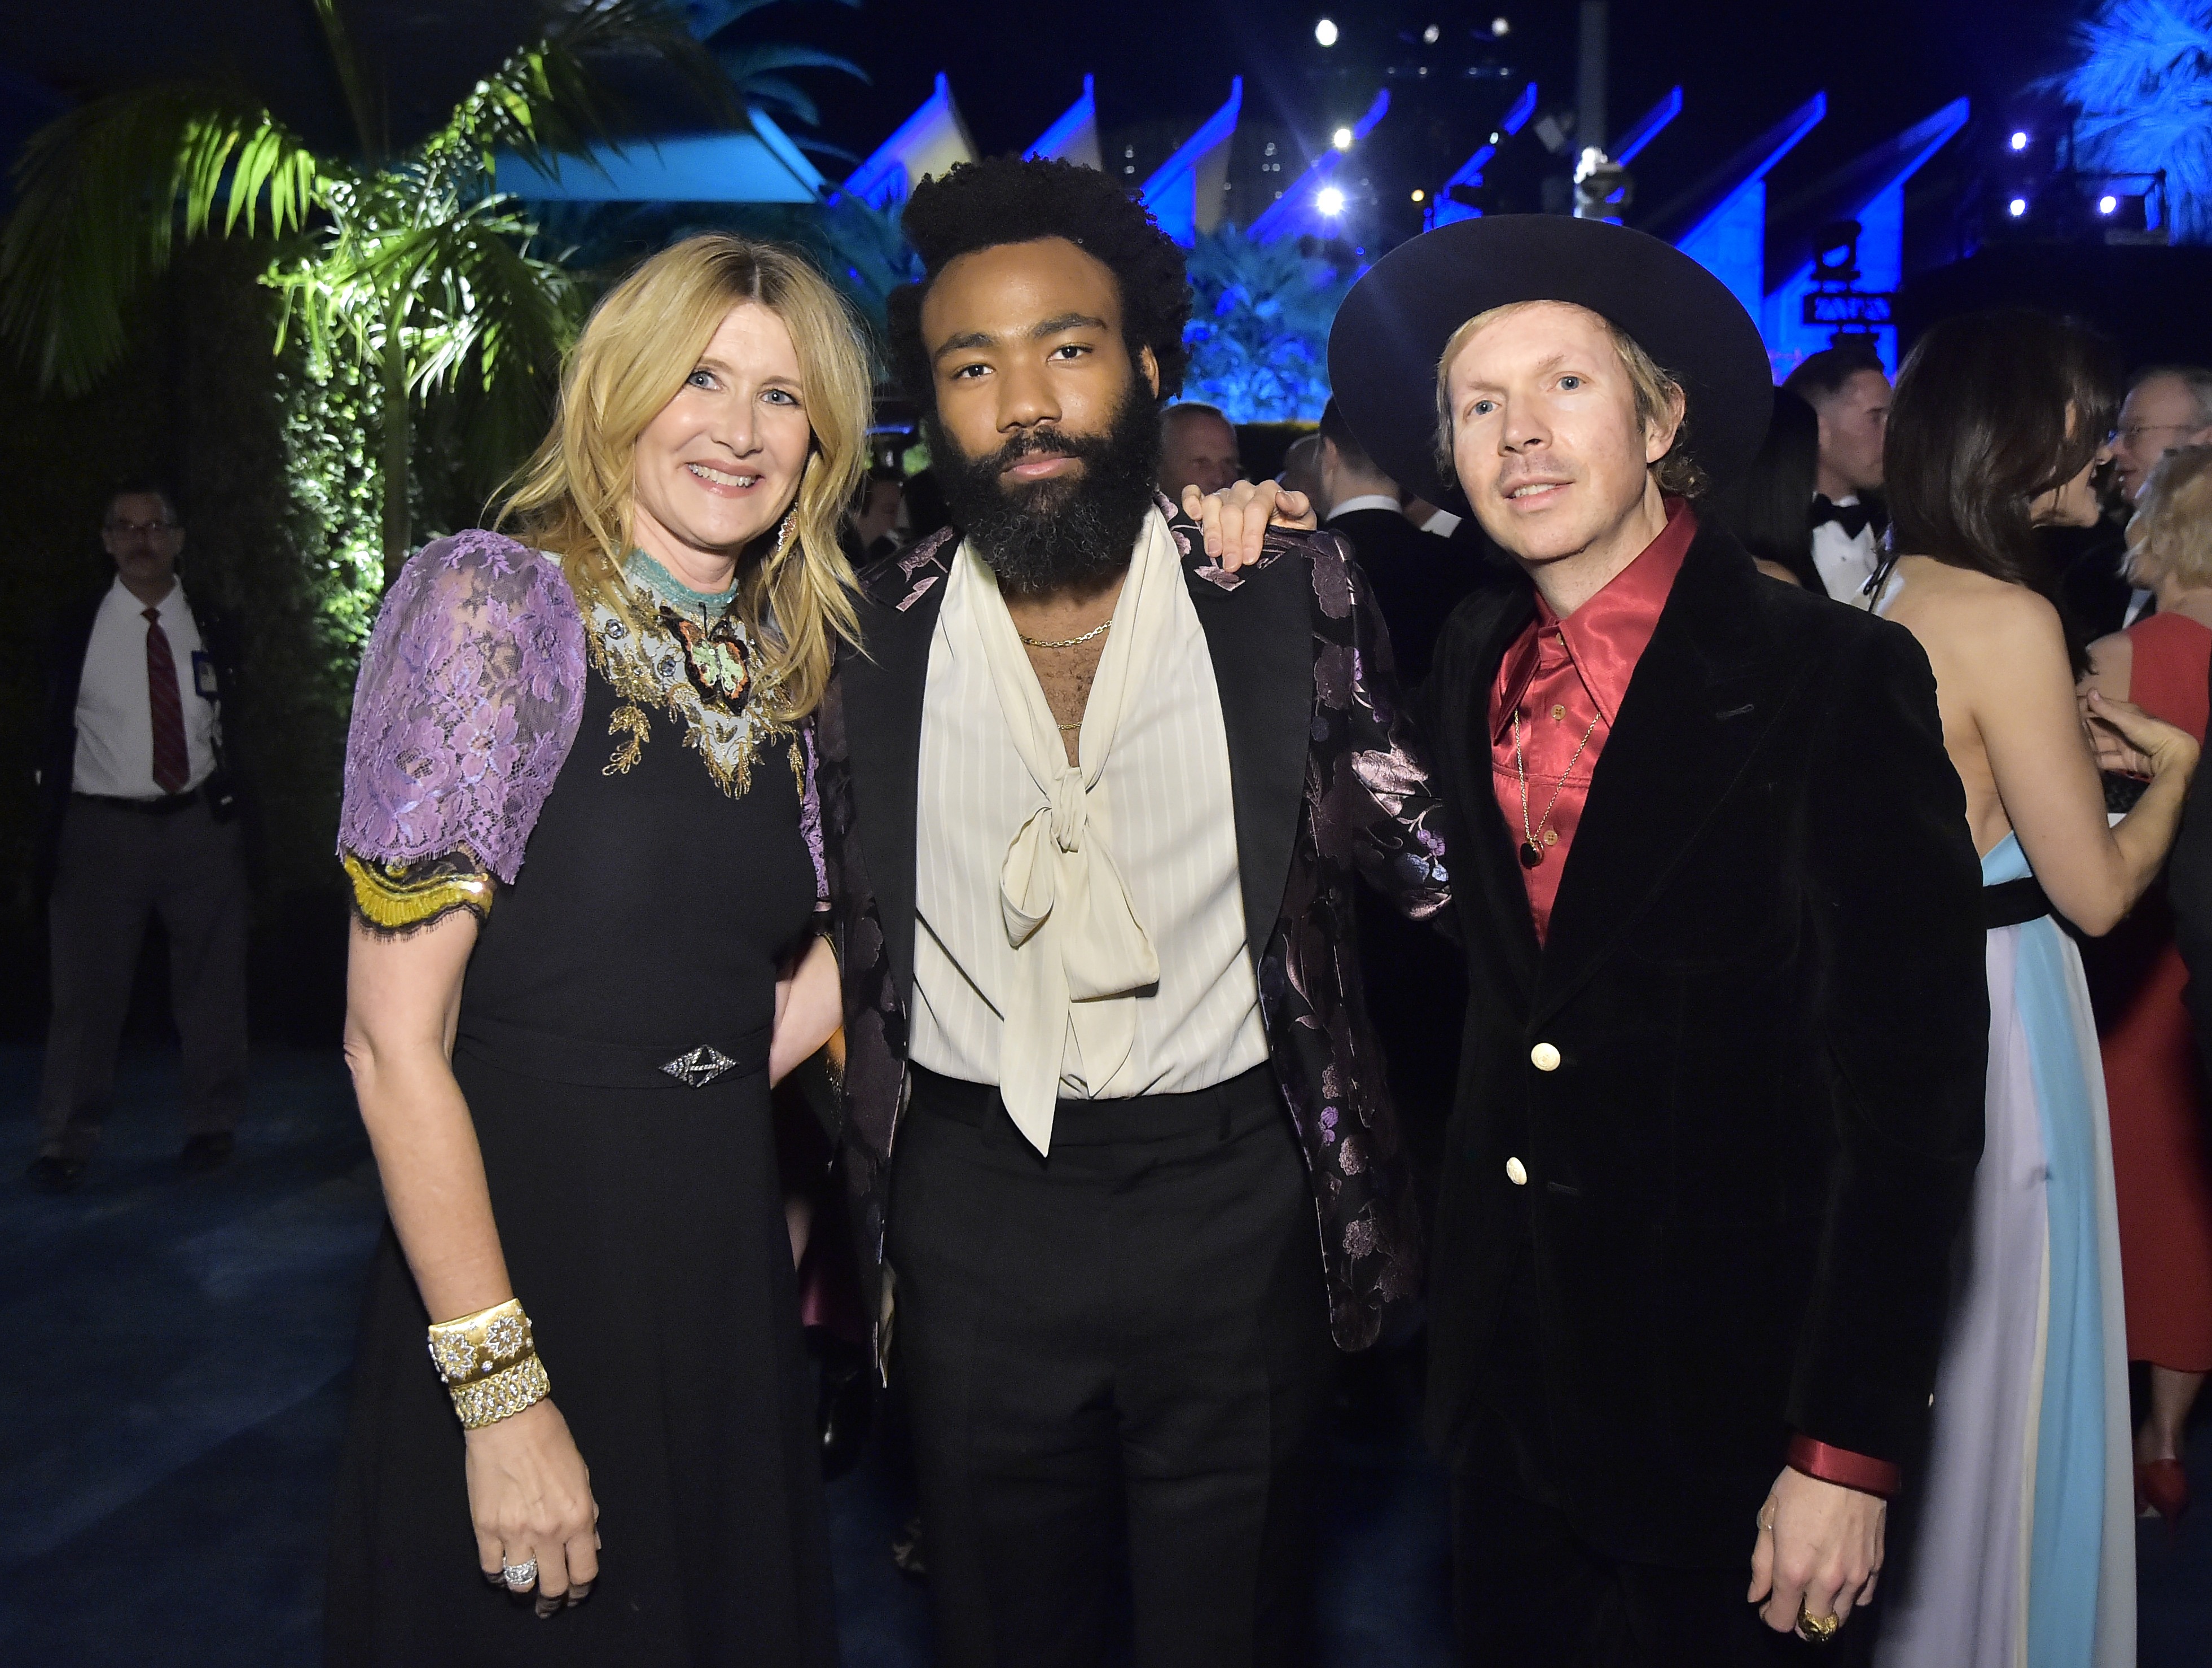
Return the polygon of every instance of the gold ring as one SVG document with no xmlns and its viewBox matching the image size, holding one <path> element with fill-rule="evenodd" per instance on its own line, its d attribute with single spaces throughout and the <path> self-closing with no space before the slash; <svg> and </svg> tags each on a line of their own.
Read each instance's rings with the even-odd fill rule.
<svg viewBox="0 0 2212 1668">
<path fill-rule="evenodd" d="M 1815 1617 L 1810 1615 L 1804 1599 L 1802 1596 L 1796 1629 L 1801 1637 L 1814 1644 L 1823 1645 L 1832 1640 L 1842 1625 L 1839 1615 L 1832 1613 L 1823 1617 Z"/>
</svg>

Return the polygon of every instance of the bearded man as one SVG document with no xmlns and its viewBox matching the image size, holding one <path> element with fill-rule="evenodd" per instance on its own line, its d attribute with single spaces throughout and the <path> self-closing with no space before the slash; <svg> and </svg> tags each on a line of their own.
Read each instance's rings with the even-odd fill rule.
<svg viewBox="0 0 2212 1668">
<path fill-rule="evenodd" d="M 1256 562 L 1233 574 L 1206 559 L 1201 528 L 1154 494 L 1161 402 L 1181 384 L 1188 297 L 1181 252 L 1106 175 L 1055 161 L 968 164 L 915 190 L 903 221 L 927 276 L 893 298 L 893 354 L 917 400 L 957 529 L 861 575 L 864 650 L 845 658 L 819 715 L 823 824 L 847 997 L 846 1152 L 866 1267 L 879 1270 L 885 1359 L 911 1399 L 931 1592 L 943 1658 L 959 1668 L 1097 1662 L 1111 1627 L 1110 1571 L 1127 1566 L 1139 1665 L 1291 1663 L 1310 1656 L 1309 1500 L 1333 1351 L 1371 1344 L 1417 1288 L 1417 1236 L 1403 1156 L 1357 984 L 1349 891 L 1357 871 L 1417 917 L 1443 910 L 1446 881 L 1423 772 L 1405 747 L 1385 635 L 1364 578 L 1331 534 L 1253 534 Z"/>
<path fill-rule="evenodd" d="M 1455 1464 L 1457 1598 L 1466 1661 L 1488 1668 L 1734 1668 L 1799 1659 L 1814 1641 L 1835 1661 L 1865 1659 L 1890 1496 L 1908 1485 L 1936 1372 L 1951 1259 L 1980 1149 L 1987 1033 L 1984 928 L 2047 905 L 1984 893 L 1926 657 L 1902 628 L 1760 576 L 1741 544 L 1696 513 L 1702 481 L 1743 468 L 1759 447 L 1771 397 L 1758 330 L 1725 287 L 1670 245 L 1600 221 L 1510 215 L 1463 221 L 1401 245 L 1355 285 L 1334 323 L 1329 355 L 1336 398 L 1377 464 L 1427 499 L 1471 513 L 1516 568 L 1467 598 L 1443 627 L 1425 699 L 1449 822 L 1470 993 L 1430 1288 L 1431 1435 Z"/>
</svg>

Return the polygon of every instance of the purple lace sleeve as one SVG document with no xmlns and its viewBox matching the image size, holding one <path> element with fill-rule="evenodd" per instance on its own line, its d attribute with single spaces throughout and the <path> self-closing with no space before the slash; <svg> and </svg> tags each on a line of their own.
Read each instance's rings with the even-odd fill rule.
<svg viewBox="0 0 2212 1668">
<path fill-rule="evenodd" d="M 465 848 L 505 884 L 515 880 L 533 824 L 577 732 L 586 669 L 583 620 L 564 578 L 554 561 L 497 534 L 472 530 L 429 544 L 411 559 L 386 598 L 361 667 L 349 733 L 338 844 L 341 853 L 398 864 Z"/>
</svg>

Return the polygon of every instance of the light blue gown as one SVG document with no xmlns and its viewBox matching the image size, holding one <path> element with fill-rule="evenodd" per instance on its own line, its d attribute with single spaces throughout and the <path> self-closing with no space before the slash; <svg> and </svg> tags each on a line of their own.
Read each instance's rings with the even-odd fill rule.
<svg viewBox="0 0 2212 1668">
<path fill-rule="evenodd" d="M 2051 917 L 1989 931 L 1986 960 L 1991 1014 L 1984 1150 L 1955 1263 L 1954 1301 L 1934 1399 L 1929 1461 L 1905 1486 L 1918 1495 L 1919 1529 L 1906 1566 L 1893 1568 L 1875 1603 L 1884 1611 L 1878 1668 L 2131 1668 L 2136 1659 L 2133 1496 L 2124 1319 L 2109 1127 L 2095 1028 L 2078 949 Z M 1985 887 L 2030 876 L 2018 840 L 2009 834 L 1983 859 Z"/>
</svg>

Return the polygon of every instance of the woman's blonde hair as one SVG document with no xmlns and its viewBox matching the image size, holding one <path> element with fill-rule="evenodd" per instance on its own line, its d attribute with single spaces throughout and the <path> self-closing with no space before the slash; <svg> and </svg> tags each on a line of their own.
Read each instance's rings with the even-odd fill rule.
<svg viewBox="0 0 2212 1668">
<path fill-rule="evenodd" d="M 618 587 L 621 567 L 633 546 L 634 446 L 641 434 L 684 385 L 729 310 L 746 301 L 760 303 L 784 323 L 796 350 L 812 443 L 799 482 L 789 537 L 739 570 L 739 616 L 763 652 L 763 681 L 778 720 L 796 721 L 819 704 L 839 640 L 858 640 L 852 572 L 839 543 L 840 522 L 866 463 L 872 382 L 858 322 L 844 301 L 799 253 L 777 246 L 714 234 L 686 239 L 651 258 L 600 300 L 565 365 L 557 411 L 548 436 L 516 477 L 496 525 L 514 519 L 525 540 L 561 556 L 571 586 L 586 609 Z"/>
<path fill-rule="evenodd" d="M 1693 497 L 1704 493 L 1709 482 L 1689 452 L 1686 398 L 1680 382 L 1656 362 L 1640 343 L 1611 320 L 1599 315 L 1629 377 L 1640 429 L 1646 433 L 1672 420 L 1675 429 L 1668 452 L 1648 467 L 1662 491 Z M 1438 470 L 1448 483 L 1455 479 L 1453 446 L 1454 420 L 1448 384 L 1449 370 L 1472 337 L 1486 325 L 1544 302 L 1532 300 L 1509 303 L 1484 311 L 1464 322 L 1449 337 L 1437 361 L 1436 390 L 1437 419 L 1436 452 Z"/>
<path fill-rule="evenodd" d="M 2131 583 L 2147 590 L 2170 575 L 2186 589 L 2212 586 L 2212 446 L 2195 445 L 2171 451 L 2151 470 L 2127 529 L 2129 549 L 2123 570 Z"/>
</svg>

